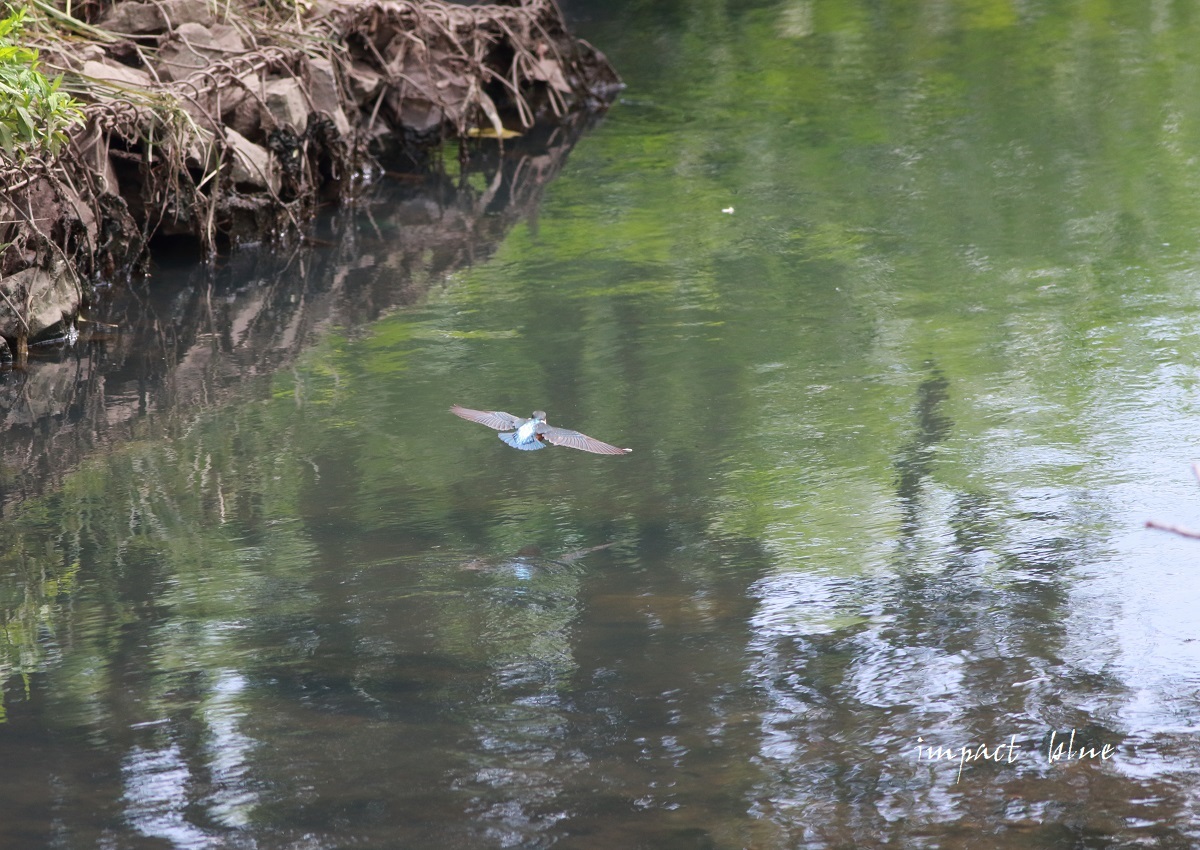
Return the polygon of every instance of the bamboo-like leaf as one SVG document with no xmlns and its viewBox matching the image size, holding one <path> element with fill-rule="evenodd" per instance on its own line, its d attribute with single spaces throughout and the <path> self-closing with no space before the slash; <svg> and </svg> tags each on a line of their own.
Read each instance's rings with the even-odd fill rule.
<svg viewBox="0 0 1200 850">
<path fill-rule="evenodd" d="M 467 129 L 466 136 L 473 138 L 498 138 L 507 139 L 521 136 L 523 133 L 506 128 L 502 128 L 499 135 L 494 127 L 472 127 Z"/>
</svg>

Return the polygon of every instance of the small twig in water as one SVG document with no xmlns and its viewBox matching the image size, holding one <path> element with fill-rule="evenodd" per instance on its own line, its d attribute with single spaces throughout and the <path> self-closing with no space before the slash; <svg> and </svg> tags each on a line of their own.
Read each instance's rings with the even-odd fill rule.
<svg viewBox="0 0 1200 850">
<path fill-rule="evenodd" d="M 1200 531 L 1196 531 L 1182 527 L 1158 522 L 1154 520 L 1149 520 L 1145 522 L 1145 527 L 1168 532 L 1191 539 L 1196 539 L 1200 540 Z"/>
</svg>

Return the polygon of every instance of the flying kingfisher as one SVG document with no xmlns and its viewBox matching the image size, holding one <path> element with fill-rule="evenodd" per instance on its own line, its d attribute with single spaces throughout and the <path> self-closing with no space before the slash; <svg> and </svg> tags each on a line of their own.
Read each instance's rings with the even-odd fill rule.
<svg viewBox="0 0 1200 850">
<path fill-rule="evenodd" d="M 630 453 L 633 449 L 616 447 L 576 431 L 548 425 L 545 411 L 534 411 L 531 418 L 524 419 L 502 411 L 480 411 L 453 405 L 449 411 L 461 418 L 487 426 L 501 432 L 499 438 L 514 448 L 527 451 L 542 449 L 548 445 L 558 445 L 598 454 L 620 455 Z"/>
</svg>

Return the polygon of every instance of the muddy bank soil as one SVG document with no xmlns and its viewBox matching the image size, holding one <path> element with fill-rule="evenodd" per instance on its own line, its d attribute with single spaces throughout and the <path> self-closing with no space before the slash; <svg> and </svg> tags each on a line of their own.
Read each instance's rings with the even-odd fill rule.
<svg viewBox="0 0 1200 850">
<path fill-rule="evenodd" d="M 187 239 L 208 255 L 222 245 L 276 240 L 300 233 L 321 200 L 354 195 L 385 167 L 420 170 L 438 162 L 447 140 L 469 145 L 501 145 L 510 134 L 576 111 L 602 108 L 621 83 L 603 55 L 568 33 L 554 0 L 531 0 L 519 6 L 461 6 L 436 2 L 328 0 L 277 7 L 198 0 L 127 1 L 105 8 L 83 5 L 95 19 L 66 24 L 70 40 L 41 40 L 41 63 L 82 101 L 85 121 L 72 129 L 70 146 L 55 160 L 0 161 L 0 358 L 23 358 L 28 341 L 57 332 L 69 323 L 94 284 L 126 275 L 146 258 L 152 238 Z"/>
</svg>

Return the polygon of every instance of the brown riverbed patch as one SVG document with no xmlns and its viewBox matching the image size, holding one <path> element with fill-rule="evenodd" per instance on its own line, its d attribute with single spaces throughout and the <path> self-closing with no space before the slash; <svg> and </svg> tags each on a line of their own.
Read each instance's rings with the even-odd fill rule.
<svg viewBox="0 0 1200 850">
<path fill-rule="evenodd" d="M 329 0 L 278 7 L 196 0 L 127 1 L 108 6 L 82 5 L 87 19 L 58 21 L 71 36 L 36 34 L 45 70 L 63 74 L 65 86 L 83 102 L 84 122 L 72 130 L 69 145 L 59 157 L 0 162 L 0 335 L 20 354 L 26 341 L 53 331 L 75 313 L 93 283 L 127 274 L 147 257 L 150 245 L 167 237 L 193 245 L 198 254 L 210 256 L 224 245 L 275 240 L 300 232 L 322 200 L 352 196 L 381 172 L 381 163 L 418 171 L 436 163 L 446 144 L 503 144 L 503 137 L 580 109 L 601 108 L 620 83 L 602 53 L 570 35 L 553 0 L 531 0 L 519 6 L 462 6 L 439 2 Z"/>
</svg>

